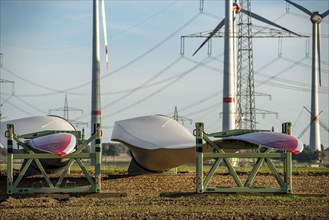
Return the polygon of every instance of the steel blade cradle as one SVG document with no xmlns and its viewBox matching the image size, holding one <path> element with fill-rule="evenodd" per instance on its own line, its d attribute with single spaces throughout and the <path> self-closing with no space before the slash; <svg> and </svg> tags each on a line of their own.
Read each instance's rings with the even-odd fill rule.
<svg viewBox="0 0 329 220">
<path fill-rule="evenodd" d="M 197 193 L 224 192 L 253 192 L 288 193 L 292 193 L 292 154 L 289 152 L 272 152 L 272 149 L 266 148 L 256 145 L 241 143 L 230 143 L 219 146 L 218 142 L 216 142 L 212 139 L 233 135 L 236 135 L 251 132 L 256 132 L 258 131 L 244 130 L 234 130 L 209 134 L 204 133 L 204 123 L 196 123 L 196 178 L 195 180 Z M 222 161 L 224 165 L 228 170 L 229 174 L 233 179 L 236 185 L 235 187 L 209 187 L 209 183 L 216 173 L 217 169 L 220 165 Z M 280 187 L 271 187 L 267 186 L 263 187 L 256 187 L 252 185 L 257 173 L 263 164 L 266 164 L 272 173 Z M 244 183 L 241 180 L 235 168 L 232 163 L 232 158 L 255 158 L 256 162 Z M 207 174 L 205 174 L 204 165 L 204 158 L 210 158 L 214 159 L 214 162 Z M 240 152 L 232 153 L 225 153 L 229 149 L 238 149 L 242 150 L 253 149 L 259 149 L 258 152 L 250 153 L 244 153 Z M 273 163 L 273 160 L 282 160 L 283 164 L 283 171 L 281 176 L 280 172 Z M 212 152 L 203 152 L 202 147 L 204 141 L 212 148 Z M 286 123 L 282 125 L 283 133 L 289 133 L 291 123 Z"/>
<path fill-rule="evenodd" d="M 84 140 L 84 131 L 80 132 L 81 131 L 46 131 L 20 135 L 14 134 L 14 126 L 8 123 L 7 130 L 8 149 L 7 156 L 7 194 L 45 193 L 99 193 L 101 190 L 101 156 L 102 152 L 101 145 L 101 131 L 100 124 L 95 125 L 94 132 L 89 139 Z M 76 136 L 78 143 L 74 152 L 62 157 L 55 154 L 43 153 L 36 153 L 26 144 L 20 141 L 20 138 L 29 139 L 59 132 L 71 133 Z M 51 178 L 49 173 L 47 174 L 40 160 L 43 159 L 60 159 L 68 158 L 69 160 L 58 178 Z M 65 179 L 70 170 L 71 165 L 76 162 L 82 171 L 89 184 L 81 186 L 77 186 L 75 182 L 70 181 L 69 178 Z M 31 187 L 27 186 L 21 182 L 23 182 L 24 176 L 31 165 L 32 161 L 36 164 L 41 173 L 43 178 L 36 183 L 34 182 Z M 18 177 L 14 178 L 14 160 L 17 159 L 21 160 L 23 159 L 27 161 L 22 167 Z M 94 175 L 92 176 L 87 170 L 81 159 L 95 159 L 94 170 Z M 95 153 L 84 153 L 82 152 L 92 140 L 95 140 Z M 13 153 L 13 141 L 16 141 L 18 145 L 23 147 L 25 153 Z M 44 186 L 43 180 L 46 182 Z"/>
</svg>

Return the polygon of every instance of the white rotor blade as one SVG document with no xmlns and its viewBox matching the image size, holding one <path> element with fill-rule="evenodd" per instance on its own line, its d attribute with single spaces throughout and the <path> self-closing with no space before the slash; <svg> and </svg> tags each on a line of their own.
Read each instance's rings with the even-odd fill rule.
<svg viewBox="0 0 329 220">
<path fill-rule="evenodd" d="M 320 26 L 321 25 L 317 24 L 318 25 L 317 32 L 317 37 L 318 45 L 317 43 L 318 49 L 317 47 L 318 57 L 318 67 L 319 81 L 319 85 L 321 88 L 321 62 L 320 47 Z"/>
<path fill-rule="evenodd" d="M 329 14 L 329 10 L 327 10 L 327 11 L 321 14 L 322 19 L 323 18 L 325 17 Z"/>
<path fill-rule="evenodd" d="M 223 27 L 225 23 L 225 19 L 223 19 L 216 27 L 209 35 L 207 38 L 199 47 L 193 54 L 192 56 L 194 56 L 208 41 L 219 31 L 221 27 Z"/>
<path fill-rule="evenodd" d="M 283 27 L 269 20 L 265 19 L 265 18 L 254 13 L 247 10 L 241 9 L 241 13 L 242 12 L 246 14 L 251 17 L 260 21 L 276 27 L 293 34 L 298 36 L 302 36 L 298 34 Z"/>
<path fill-rule="evenodd" d="M 284 0 L 294 6 L 300 10 L 311 16 L 314 14 L 307 9 L 302 6 L 299 5 L 289 0 Z"/>
<path fill-rule="evenodd" d="M 104 0 L 101 0 L 101 3 L 102 17 L 103 30 L 104 36 L 105 51 L 106 61 L 106 69 L 108 72 L 108 51 L 107 34 L 106 18 L 105 11 L 105 5 Z"/>
</svg>

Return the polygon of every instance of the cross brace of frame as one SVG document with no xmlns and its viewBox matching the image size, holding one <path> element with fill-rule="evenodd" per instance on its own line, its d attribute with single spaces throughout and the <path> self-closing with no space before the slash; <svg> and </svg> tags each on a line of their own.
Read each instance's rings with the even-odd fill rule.
<svg viewBox="0 0 329 220">
<path fill-rule="evenodd" d="M 101 143 L 101 128 L 100 124 L 96 124 L 95 127 L 94 132 L 89 139 L 84 140 L 84 132 L 76 131 L 44 131 L 21 135 L 20 136 L 14 133 L 14 127 L 12 124 L 8 124 L 6 133 L 8 146 L 7 155 L 7 194 L 47 193 L 99 193 L 101 190 L 101 156 L 102 152 Z M 70 133 L 76 136 L 77 140 L 76 148 L 74 152 L 62 157 L 55 154 L 43 153 L 34 152 L 30 146 L 20 140 L 22 138 L 29 139 L 55 133 L 59 133 L 61 132 Z M 51 160 L 53 159 L 67 159 L 68 161 L 58 178 L 51 178 L 42 164 L 41 160 Z M 78 186 L 67 178 L 71 165 L 76 162 L 82 171 L 89 184 L 90 185 Z M 22 184 L 24 178 L 25 179 L 26 172 L 32 164 L 33 161 L 41 173 L 44 180 L 37 183 L 33 183 L 32 186 L 26 186 L 26 184 Z M 94 175 L 90 175 L 81 159 L 95 159 L 94 168 Z M 25 160 L 17 177 L 14 176 L 14 161 L 15 159 Z M 95 152 L 89 153 L 85 153 L 81 152 L 88 146 L 88 144 L 95 139 Z M 15 141 L 18 145 L 23 147 L 23 153 L 14 153 L 13 148 L 13 141 Z"/>
<path fill-rule="evenodd" d="M 204 124 L 199 122 L 196 125 L 196 181 L 196 193 L 213 192 L 255 192 L 286 193 L 292 193 L 292 156 L 290 152 L 272 152 L 272 150 L 256 145 L 253 146 L 254 149 L 258 149 L 258 152 L 248 153 L 243 153 L 239 152 L 233 153 L 225 153 L 225 147 L 217 145 L 219 144 L 213 140 L 215 136 L 220 137 L 219 133 L 207 135 L 204 131 Z M 253 187 L 252 183 L 262 164 L 266 164 L 275 178 L 279 186 L 278 188 L 270 187 Z M 233 178 L 236 185 L 235 187 L 209 187 L 208 185 L 215 174 L 217 169 L 221 163 L 228 169 L 229 175 Z M 242 182 L 235 168 L 232 163 L 232 158 L 256 158 L 256 162 L 254 165 L 245 182 Z M 207 174 L 205 174 L 204 167 L 204 162 L 206 158 L 210 159 L 214 159 L 214 162 Z M 281 174 L 273 162 L 273 159 L 278 160 L 282 160 L 283 164 L 283 174 Z M 252 147 L 245 148 L 245 145 L 237 143 L 236 146 L 230 146 L 231 149 L 238 149 L 243 150 L 248 149 L 252 149 Z M 205 142 L 212 148 L 212 152 L 203 152 L 203 143 Z M 227 136 L 227 134 L 223 132 L 223 136 Z M 234 133 L 233 129 L 232 133 Z"/>
</svg>

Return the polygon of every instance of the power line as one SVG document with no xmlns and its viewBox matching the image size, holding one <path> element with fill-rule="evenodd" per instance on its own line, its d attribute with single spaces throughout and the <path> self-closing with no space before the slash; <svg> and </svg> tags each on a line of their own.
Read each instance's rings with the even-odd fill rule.
<svg viewBox="0 0 329 220">
<path fill-rule="evenodd" d="M 46 112 L 45 111 L 41 109 L 36 107 L 36 106 L 31 104 L 23 99 L 15 95 L 12 97 L 14 97 L 19 100 L 19 101 L 23 103 L 27 106 L 28 106 L 37 111 L 45 115 L 48 113 Z"/>
<path fill-rule="evenodd" d="M 301 66 L 309 69 L 312 69 L 312 66 L 307 64 L 302 63 L 300 62 L 287 57 L 281 56 L 280 59 L 284 60 L 291 63 L 295 65 Z M 327 73 L 327 75 L 329 71 L 326 69 L 321 69 L 322 74 L 323 73 Z M 325 61 L 319 61 L 323 64 L 327 65 L 328 63 Z M 312 58 L 306 57 L 307 59 L 311 59 Z"/>
<path fill-rule="evenodd" d="M 254 80 L 260 84 L 266 84 L 266 85 L 278 88 L 283 88 L 291 90 L 307 92 L 311 92 L 311 88 L 305 88 L 293 86 L 286 85 L 272 82 L 268 82 L 262 83 L 265 81 L 258 80 Z M 329 92 L 324 89 L 320 89 L 319 92 L 320 93 L 325 94 L 329 94 Z"/>
<path fill-rule="evenodd" d="M 304 60 L 308 58 L 304 57 L 295 63 L 289 66 L 276 74 L 272 76 L 267 80 L 262 81 L 255 86 L 256 87 L 261 86 L 261 85 L 266 83 L 280 75 L 281 75 L 291 69 L 295 67 L 296 64 L 300 63 Z"/>
<path fill-rule="evenodd" d="M 49 87 L 39 84 L 27 79 L 20 76 L 20 75 L 24 75 L 22 74 L 17 74 L 12 71 L 8 70 L 7 68 L 3 66 L 2 69 L 4 70 L 8 73 L 16 77 L 16 78 L 20 79 L 26 83 L 28 83 L 39 88 L 45 89 L 45 90 L 54 92 L 54 94 L 57 93 L 63 93 L 66 91 L 64 90 L 59 90 L 53 89 Z"/>
<path fill-rule="evenodd" d="M 42 85 L 35 83 L 20 76 L 23 74 L 16 73 L 4 67 L 3 67 L 6 72 L 22 80 L 35 86 L 43 89 L 47 89 L 52 91 L 54 91 L 49 93 L 27 94 L 17 94 L 17 96 L 24 97 L 40 97 L 45 96 L 56 95 L 59 93 L 65 93 L 65 90 L 54 90 Z M 311 69 L 311 65 L 305 64 L 287 57 L 281 56 L 275 58 L 257 70 L 255 71 L 256 75 L 267 77 L 266 74 L 263 74 L 259 72 L 259 71 L 268 67 L 272 64 L 281 59 L 294 64 L 300 66 Z M 113 95 L 117 94 L 130 93 L 135 90 L 136 90 L 136 86 L 135 88 L 118 91 L 109 92 L 105 93 L 102 93 L 102 95 Z M 138 86 L 139 89 L 149 88 L 150 87 L 155 86 L 164 82 L 172 79 L 173 78 L 168 78 L 152 84 L 142 86 L 142 87 Z M 79 93 L 71 92 L 67 94 L 81 96 L 90 96 L 90 93 Z M 204 67 L 210 70 L 216 71 L 220 72 L 220 69 L 206 65 L 204 65 Z M 182 57 L 185 59 L 193 63 L 199 62 L 192 59 L 187 57 Z M 328 70 L 322 68 L 322 72 L 328 74 Z M 328 62 L 324 61 L 321 62 L 324 64 L 328 64 Z M 295 82 L 295 85 L 296 84 L 300 84 L 302 83 Z M 275 77 L 275 79 L 280 80 L 279 78 Z M 4 93 L 2 94 L 9 95 L 8 93 Z M 289 82 L 294 83 L 293 80 Z M 305 86 L 307 85 L 308 86 L 310 84 L 305 84 Z M 220 57 L 221 55 L 217 56 Z M 273 76 L 272 79 L 274 79 Z"/>
<path fill-rule="evenodd" d="M 32 113 L 27 111 L 25 108 L 19 106 L 14 104 L 9 101 L 7 101 L 7 105 L 13 106 L 12 107 L 16 110 L 18 110 L 30 116 L 36 115 Z M 25 102 L 24 104 L 26 104 Z M 37 111 L 39 111 L 38 109 Z"/>
<path fill-rule="evenodd" d="M 115 37 L 124 33 L 142 24 L 143 24 L 148 21 L 170 8 L 178 2 L 178 0 L 175 1 L 167 6 L 161 9 L 152 15 L 129 27 L 123 30 L 118 32 L 111 35 L 110 34 L 111 39 L 113 37 Z"/>
<path fill-rule="evenodd" d="M 195 20 L 199 15 L 200 14 L 196 14 L 189 20 L 157 44 L 146 51 L 140 55 L 122 66 L 103 76 L 101 79 L 102 80 L 124 69 L 138 61 L 159 47 L 178 33 Z M 35 86 L 46 90 L 54 92 L 55 93 L 49 93 L 45 95 L 49 95 L 57 93 L 64 93 L 72 95 L 74 95 L 75 94 L 69 91 L 71 91 L 81 88 L 90 84 L 92 82 L 90 81 L 86 82 L 76 86 L 63 90 L 58 90 L 47 87 L 37 83 L 33 82 L 22 77 L 18 74 L 16 74 L 13 72 L 3 67 L 5 69 L 4 70 L 18 78 Z M 76 95 L 78 94 L 77 92 Z"/>
<path fill-rule="evenodd" d="M 204 107 L 203 108 L 190 113 L 184 114 L 188 117 L 192 117 L 190 116 L 194 115 L 205 112 L 205 111 L 209 111 L 213 109 L 214 108 L 219 108 L 222 104 L 222 102 L 217 102 L 208 106 Z"/>
<path fill-rule="evenodd" d="M 128 97 L 134 93 L 144 88 L 151 82 L 160 76 L 167 71 L 181 60 L 181 57 L 180 57 L 176 59 L 171 63 L 159 72 L 152 77 L 146 81 L 128 92 L 122 96 L 116 99 L 112 102 L 102 107 L 105 108 L 109 107 L 109 106 L 117 103 Z"/>
<path fill-rule="evenodd" d="M 209 60 L 209 58 L 207 57 L 198 64 L 200 65 L 196 65 L 191 68 L 190 68 L 179 75 L 178 74 L 177 78 L 171 81 L 163 86 L 159 89 L 152 93 L 147 96 L 144 97 L 129 105 L 116 111 L 111 113 L 111 114 L 103 116 L 102 118 L 106 118 L 116 114 L 120 113 L 129 109 L 143 102 L 157 94 L 164 90 L 175 83 L 201 66 L 207 61 L 205 60 Z"/>
<path fill-rule="evenodd" d="M 102 80 L 116 73 L 133 64 L 141 59 L 147 55 L 152 52 L 163 44 L 174 36 L 182 30 L 196 19 L 199 15 L 200 14 L 196 14 L 189 20 L 177 29 L 172 33 L 165 38 L 157 44 L 137 57 L 133 59 L 124 65 L 105 75 L 101 77 L 101 81 Z M 79 86 L 79 85 L 68 90 L 74 90 L 78 88 L 82 87 L 86 85 L 86 83 L 84 83 Z"/>
<path fill-rule="evenodd" d="M 158 11 L 150 16 L 130 26 L 125 29 L 111 35 L 107 38 L 112 38 L 120 35 L 140 25 L 145 23 L 158 15 L 159 15 L 174 5 L 178 2 L 178 0 L 171 3 Z M 41 48 L 29 47 L 16 44 L 8 42 L 2 41 L 3 44 L 15 47 L 20 48 L 31 50 L 47 51 L 48 49 L 49 51 L 56 50 L 64 50 L 76 48 L 86 46 L 91 44 L 91 42 L 80 44 L 70 46 L 53 48 Z"/>
<path fill-rule="evenodd" d="M 131 65 L 135 63 L 141 59 L 155 50 L 162 45 L 167 41 L 173 37 L 191 23 L 201 14 L 198 14 L 194 15 L 194 16 L 181 26 L 172 33 L 155 45 L 140 55 L 136 57 L 122 66 L 105 75 L 101 77 L 101 81 L 102 80 L 112 75 L 121 71 Z M 23 78 L 9 70 L 3 67 L 7 72 L 22 80 L 31 84 L 37 87 L 51 91 L 55 93 L 60 93 L 73 94 L 71 91 L 84 87 L 91 84 L 91 81 L 86 82 L 75 86 L 64 90 L 60 90 L 52 89 L 48 87 L 38 84 L 29 80 Z"/>
</svg>

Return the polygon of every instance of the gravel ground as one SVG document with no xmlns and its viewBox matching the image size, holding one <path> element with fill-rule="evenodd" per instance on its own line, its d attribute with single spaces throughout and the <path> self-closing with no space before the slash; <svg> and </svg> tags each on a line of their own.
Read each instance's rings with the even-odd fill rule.
<svg viewBox="0 0 329 220">
<path fill-rule="evenodd" d="M 77 197 L 73 196 L 63 199 L 49 197 L 17 198 L 10 197 L 6 200 L 0 203 L 0 219 L 95 219 L 328 219 L 329 213 L 329 176 L 299 175 L 293 177 L 293 194 L 247 193 L 237 193 L 195 194 L 194 174 L 164 174 L 133 176 L 119 175 L 103 177 L 102 186 L 102 193 L 127 193 L 126 197 L 113 197 L 109 196 L 105 198 L 83 197 Z M 274 177 L 265 175 L 255 177 L 254 186 L 261 187 L 267 185 L 277 187 Z M 211 183 L 212 185 L 231 186 L 233 182 L 230 176 L 215 176 Z M 5 194 L 6 177 L 2 176 L 0 180 L 1 185 L 0 190 L 1 194 Z M 78 182 L 82 180 L 78 178 L 74 180 Z M 243 175 L 240 179 L 246 179 Z"/>
</svg>

